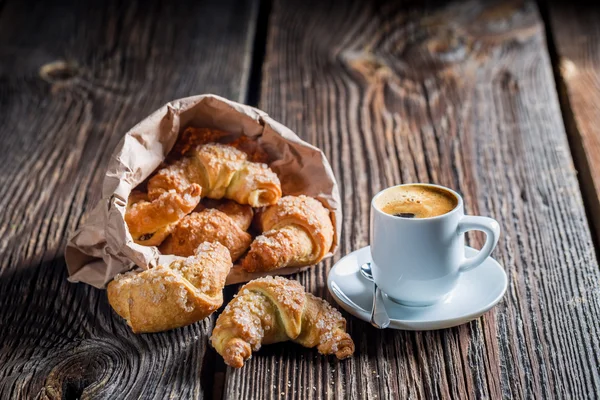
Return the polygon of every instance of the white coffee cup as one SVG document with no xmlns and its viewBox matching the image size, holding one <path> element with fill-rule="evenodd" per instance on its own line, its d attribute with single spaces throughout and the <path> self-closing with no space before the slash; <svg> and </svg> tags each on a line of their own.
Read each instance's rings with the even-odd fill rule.
<svg viewBox="0 0 600 400">
<path fill-rule="evenodd" d="M 386 192 L 403 185 L 387 188 L 373 197 L 371 204 L 371 250 L 373 262 L 371 266 L 374 280 L 379 287 L 390 299 L 401 304 L 412 306 L 426 306 L 431 305 L 445 298 L 455 287 L 461 273 L 481 265 L 494 249 L 499 238 L 500 228 L 496 220 L 486 217 L 465 215 L 463 198 L 454 191 L 438 185 L 424 184 L 406 184 L 435 187 L 456 196 L 457 206 L 443 215 L 427 218 L 404 218 L 388 214 L 382 211 L 382 197 Z M 486 242 L 477 255 L 469 258 L 465 257 L 464 233 L 472 230 L 479 230 L 486 233 Z"/>
</svg>

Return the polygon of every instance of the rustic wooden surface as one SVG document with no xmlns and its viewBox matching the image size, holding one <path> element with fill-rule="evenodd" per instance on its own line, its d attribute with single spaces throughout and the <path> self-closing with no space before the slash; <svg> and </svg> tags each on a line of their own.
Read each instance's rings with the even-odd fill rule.
<svg viewBox="0 0 600 400">
<path fill-rule="evenodd" d="M 104 292 L 81 284 L 68 284 L 62 252 L 68 236 L 99 197 L 104 168 L 115 145 L 130 127 L 169 100 L 194 94 L 210 92 L 244 101 L 258 4 L 252 1 L 220 0 L 206 3 L 113 2 L 97 3 L 71 1 L 59 3 L 9 1 L 0 4 L 0 288 L 0 399 L 56 398 L 209 398 L 213 389 L 215 352 L 207 352 L 207 336 L 212 329 L 213 318 L 183 329 L 158 335 L 134 335 L 111 311 Z"/>
<path fill-rule="evenodd" d="M 540 15 L 534 2 L 462 2 L 429 9 L 408 11 L 392 3 L 348 2 L 334 6 L 323 1 L 296 2 L 275 1 L 272 8 L 260 106 L 273 116 L 325 151 L 340 182 L 344 204 L 344 229 L 339 257 L 368 244 L 369 198 L 383 187 L 402 182 L 437 182 L 463 192 L 469 212 L 493 216 L 500 221 L 503 233 L 494 255 L 507 270 L 510 284 L 506 297 L 497 308 L 468 325 L 435 332 L 377 331 L 364 322 L 349 317 L 349 328 L 357 346 L 355 358 L 342 362 L 318 356 L 318 352 L 284 344 L 265 347 L 240 371 L 228 370 L 225 387 L 226 398 L 343 398 L 584 398 L 600 394 L 599 354 L 600 276 L 563 125 Z M 330 262 L 298 277 L 310 290 L 331 300 L 326 288 L 326 272 Z"/>
<path fill-rule="evenodd" d="M 559 106 L 542 21 L 534 2 L 457 2 L 421 9 L 390 3 L 356 2 L 261 2 L 228 0 L 166 4 L 157 2 L 80 4 L 74 1 L 37 4 L 9 0 L 0 5 L 0 309 L 0 398 L 265 398 L 581 398 L 600 396 L 599 345 L 600 274 Z M 357 349 L 355 358 L 341 362 L 289 343 L 266 346 L 241 370 L 228 369 L 223 382 L 222 362 L 206 342 L 215 318 L 173 332 L 135 336 L 111 311 L 101 290 L 68 283 L 62 253 L 67 238 L 98 199 L 104 167 L 114 146 L 129 127 L 170 99 L 211 91 L 233 99 L 253 101 L 327 154 L 341 186 L 345 215 L 341 249 L 334 259 L 296 277 L 314 293 L 332 300 L 326 290 L 326 271 L 336 259 L 368 243 L 369 198 L 378 190 L 399 182 L 437 182 L 463 192 L 469 212 L 497 217 L 504 232 L 494 256 L 506 267 L 511 285 L 499 307 L 465 326 L 434 332 L 379 331 L 346 314 Z M 573 83 L 565 78 L 579 136 L 592 132 L 593 96 L 584 93 L 595 77 L 588 69 L 596 53 L 581 42 L 575 51 L 557 40 L 559 52 L 585 73 Z M 580 38 L 579 27 L 557 27 L 558 14 L 553 14 L 553 31 Z M 480 246 L 481 236 L 472 236 L 471 244 Z M 261 74 L 262 46 L 266 51 Z"/>
<path fill-rule="evenodd" d="M 600 237 L 600 83 L 600 6 L 592 4 L 582 3 L 550 2 L 548 6 L 551 25 L 550 31 L 556 48 L 557 58 L 556 62 L 562 106 L 572 149 L 574 153 L 582 189 L 597 237 Z"/>
</svg>

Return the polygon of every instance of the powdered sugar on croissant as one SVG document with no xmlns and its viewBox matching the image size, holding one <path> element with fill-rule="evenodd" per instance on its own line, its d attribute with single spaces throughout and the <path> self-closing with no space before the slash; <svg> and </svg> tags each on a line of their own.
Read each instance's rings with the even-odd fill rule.
<svg viewBox="0 0 600 400">
<path fill-rule="evenodd" d="M 354 343 L 346 331 L 346 322 L 340 313 L 325 301 L 306 292 L 298 282 L 280 277 L 267 277 L 254 280 L 243 286 L 238 294 L 227 306 L 217 320 L 211 339 L 212 344 L 228 365 L 239 369 L 253 352 L 259 350 L 262 345 L 290 340 L 306 347 L 316 347 L 321 354 L 335 354 L 340 360 L 349 357 L 354 353 Z"/>
<path fill-rule="evenodd" d="M 108 284 L 107 293 L 109 302 L 115 311 L 124 318 L 135 333 L 164 331 L 187 325 L 203 319 L 219 308 L 223 302 L 222 292 L 232 264 L 228 249 L 218 243 L 204 243 L 197 247 L 195 255 L 173 262 L 169 265 L 162 265 L 143 271 L 133 271 L 118 275 Z"/>
<path fill-rule="evenodd" d="M 322 260 L 332 247 L 334 232 L 329 210 L 322 205 L 319 201 L 311 197 L 301 195 L 299 196 L 285 196 L 275 205 L 267 208 L 259 217 L 260 226 L 264 232 L 254 240 L 248 253 L 242 261 L 242 267 L 248 272 L 263 271 L 269 271 L 285 267 L 299 267 L 315 264 Z"/>
<path fill-rule="evenodd" d="M 136 243 L 149 246 L 155 246 L 161 244 L 165 238 L 169 235 L 174 227 L 184 216 L 192 211 L 200 201 L 201 189 L 199 185 L 193 184 L 188 186 L 181 192 L 177 192 L 173 190 L 168 191 L 161 194 L 153 200 L 149 200 L 146 194 L 138 191 L 133 191 L 129 196 L 127 209 L 125 215 L 125 219 L 132 237 Z"/>
<path fill-rule="evenodd" d="M 160 249 L 163 254 L 173 254 L 181 256 L 188 256 L 193 254 L 198 245 L 204 242 L 217 242 L 227 247 L 234 262 L 246 251 L 252 240 L 252 236 L 245 231 L 250 224 L 253 212 L 249 205 L 242 206 L 232 202 L 227 202 L 216 209 L 210 208 L 186 216 L 179 222 L 170 235 L 161 246 Z"/>
<path fill-rule="evenodd" d="M 198 146 L 187 152 L 185 157 L 158 171 L 148 182 L 148 194 L 151 199 L 156 198 L 166 191 L 172 190 L 181 193 L 191 184 L 199 184 L 202 188 L 203 196 L 213 199 L 227 198 L 242 204 L 248 204 L 255 208 L 275 204 L 281 197 L 281 186 L 278 177 L 266 164 L 250 162 L 246 153 L 231 146 L 217 143 L 209 143 Z"/>
</svg>

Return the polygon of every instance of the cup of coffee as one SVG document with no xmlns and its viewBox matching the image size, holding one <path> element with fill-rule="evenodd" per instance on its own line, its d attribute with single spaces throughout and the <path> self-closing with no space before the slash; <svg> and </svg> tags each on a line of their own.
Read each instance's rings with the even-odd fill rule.
<svg viewBox="0 0 600 400">
<path fill-rule="evenodd" d="M 478 216 L 469 216 L 464 214 L 463 198 L 454 191 L 438 185 L 428 184 L 405 184 L 388 188 L 375 195 L 371 203 L 371 235 L 372 271 L 375 282 L 390 299 L 398 303 L 411 306 L 424 306 L 431 305 L 445 298 L 454 288 L 461 273 L 477 267 L 490 255 L 497 243 L 500 231 L 499 224 L 494 219 Z M 464 233 L 471 230 L 479 230 L 486 233 L 486 241 L 483 247 L 475 257 L 466 258 L 465 254 Z"/>
</svg>

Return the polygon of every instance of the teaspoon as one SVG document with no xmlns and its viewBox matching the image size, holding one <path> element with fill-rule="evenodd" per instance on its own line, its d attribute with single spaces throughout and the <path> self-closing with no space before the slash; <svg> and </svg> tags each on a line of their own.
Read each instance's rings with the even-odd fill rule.
<svg viewBox="0 0 600 400">
<path fill-rule="evenodd" d="M 363 276 L 374 284 L 374 288 L 373 303 L 370 323 L 375 327 L 379 329 L 384 329 L 388 327 L 390 323 L 390 320 L 384 305 L 382 292 L 374 281 L 372 274 L 371 267 L 370 263 L 367 262 L 360 267 L 361 272 Z"/>
</svg>

